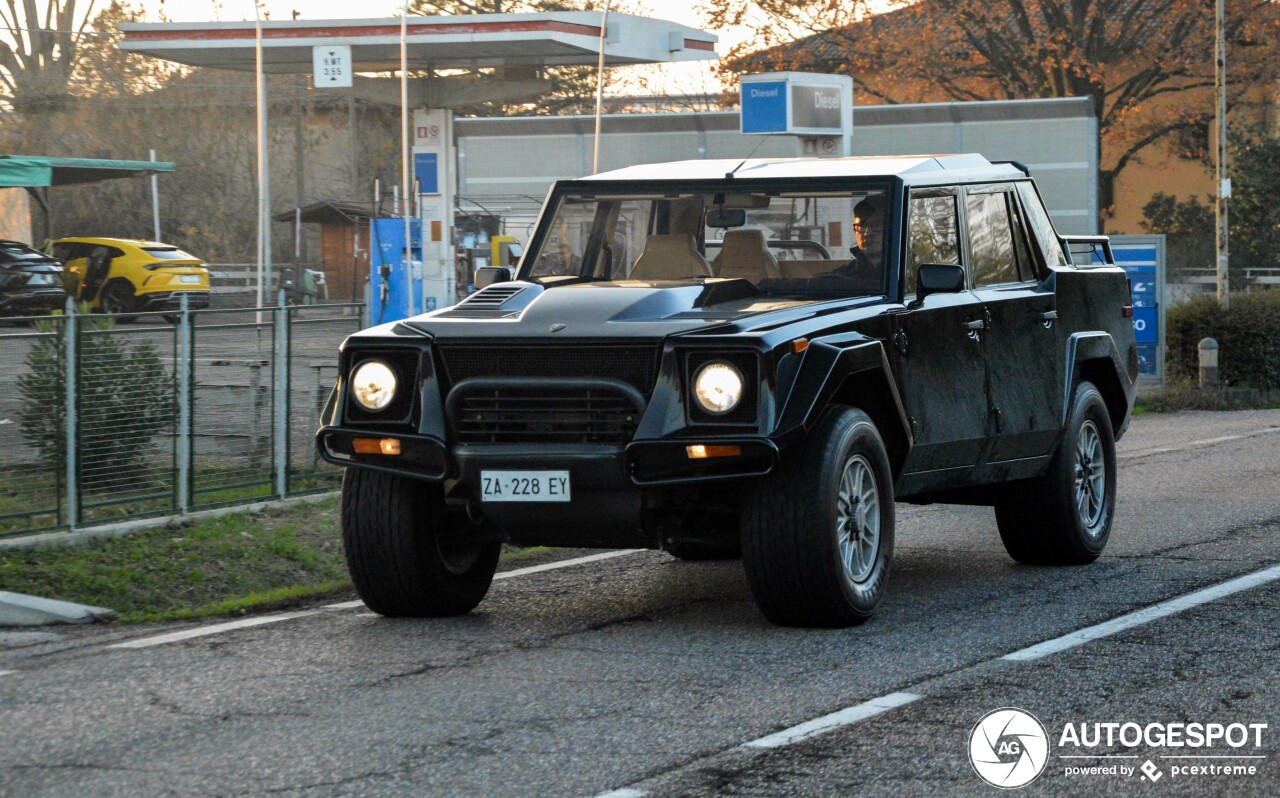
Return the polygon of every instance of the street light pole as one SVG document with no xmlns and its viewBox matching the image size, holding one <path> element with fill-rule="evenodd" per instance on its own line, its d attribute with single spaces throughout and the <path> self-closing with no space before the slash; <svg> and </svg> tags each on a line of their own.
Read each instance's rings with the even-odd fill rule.
<svg viewBox="0 0 1280 798">
<path fill-rule="evenodd" d="M 409 116 L 407 82 L 407 19 L 409 12 L 409 1 L 405 0 L 402 12 L 400 39 L 400 91 L 401 95 L 402 191 L 403 205 L 400 210 L 403 220 L 403 233 L 404 239 L 403 262 L 406 284 L 406 307 L 408 316 L 413 316 L 414 312 L 411 225 L 409 209 L 411 187 L 410 180 Z"/>
<path fill-rule="evenodd" d="M 599 148 L 601 128 L 602 101 L 605 52 L 604 52 L 607 39 L 607 26 L 611 0 L 606 0 L 601 22 L 599 42 L 599 50 L 596 97 L 594 143 L 593 166 L 593 173 L 599 173 Z"/>
<path fill-rule="evenodd" d="M 1224 0 L 1216 0 L 1216 32 L 1215 81 L 1217 90 L 1216 131 L 1218 145 L 1216 163 L 1217 190 L 1215 203 L 1216 219 L 1216 284 L 1219 303 L 1223 309 L 1229 308 L 1229 239 L 1228 206 L 1231 195 L 1231 185 L 1227 169 L 1227 119 L 1226 86 L 1227 82 L 1224 22 Z"/>
</svg>

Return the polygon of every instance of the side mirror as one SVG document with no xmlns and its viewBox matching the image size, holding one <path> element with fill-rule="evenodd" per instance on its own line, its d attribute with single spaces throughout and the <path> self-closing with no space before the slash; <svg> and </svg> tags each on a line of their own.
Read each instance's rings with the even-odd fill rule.
<svg viewBox="0 0 1280 798">
<path fill-rule="evenodd" d="M 740 208 L 736 209 L 728 208 L 715 208 L 705 211 L 705 226 L 715 229 L 738 228 L 746 225 L 746 210 Z"/>
<path fill-rule="evenodd" d="M 914 307 L 920 306 L 927 295 L 941 293 L 959 293 L 965 289 L 965 274 L 962 266 L 949 264 L 923 264 L 918 267 L 917 292 Z"/>
<path fill-rule="evenodd" d="M 494 284 L 504 282 L 508 282 L 514 280 L 514 270 L 508 267 L 481 267 L 476 270 L 474 276 L 474 283 L 477 290 L 482 289 Z"/>
</svg>

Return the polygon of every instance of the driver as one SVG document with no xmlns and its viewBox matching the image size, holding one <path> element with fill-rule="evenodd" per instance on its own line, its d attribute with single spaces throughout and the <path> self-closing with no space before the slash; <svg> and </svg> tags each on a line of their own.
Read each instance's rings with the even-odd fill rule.
<svg viewBox="0 0 1280 798">
<path fill-rule="evenodd" d="M 866 197 L 855 206 L 852 227 L 855 245 L 850 248 L 851 260 L 842 271 L 863 272 L 863 270 L 878 270 L 881 265 L 883 250 L 883 234 L 882 199 L 878 197 Z"/>
</svg>

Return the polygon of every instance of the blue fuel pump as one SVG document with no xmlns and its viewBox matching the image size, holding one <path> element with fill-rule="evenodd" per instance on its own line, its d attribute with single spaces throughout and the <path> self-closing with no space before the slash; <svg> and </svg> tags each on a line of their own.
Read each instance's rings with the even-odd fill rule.
<svg viewBox="0 0 1280 798">
<path fill-rule="evenodd" d="M 420 219 L 410 219 L 410 260 L 405 263 L 404 222 L 403 218 L 380 218 L 371 220 L 371 229 L 370 320 L 374 325 L 395 321 L 436 309 L 434 298 L 428 297 L 430 307 L 423 307 L 422 224 Z"/>
</svg>

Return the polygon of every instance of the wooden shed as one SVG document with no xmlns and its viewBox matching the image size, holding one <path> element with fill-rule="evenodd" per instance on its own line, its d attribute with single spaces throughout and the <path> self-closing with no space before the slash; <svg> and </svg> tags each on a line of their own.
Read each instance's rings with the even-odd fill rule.
<svg viewBox="0 0 1280 798">
<path fill-rule="evenodd" d="M 374 214 L 373 202 L 320 201 L 298 209 L 276 214 L 273 218 L 279 222 L 310 224 L 320 224 L 320 261 L 326 278 L 328 297 L 331 301 L 362 301 L 369 273 L 369 220 Z M 389 205 L 385 203 L 380 215 L 388 215 Z"/>
</svg>

